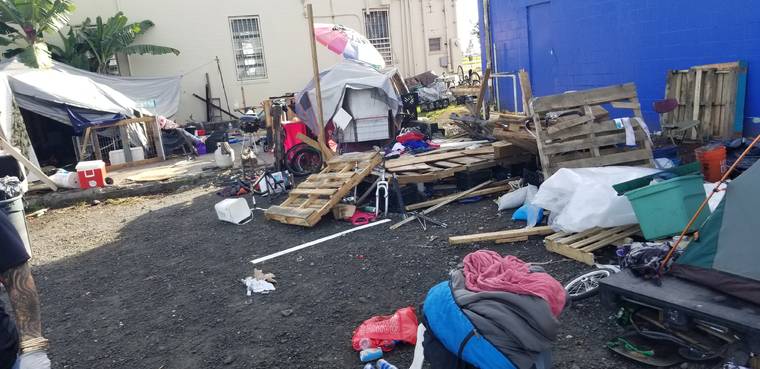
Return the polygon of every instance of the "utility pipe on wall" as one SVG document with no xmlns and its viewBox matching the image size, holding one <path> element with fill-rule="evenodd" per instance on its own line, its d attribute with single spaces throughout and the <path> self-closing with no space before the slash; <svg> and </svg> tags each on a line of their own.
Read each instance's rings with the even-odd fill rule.
<svg viewBox="0 0 760 369">
<path fill-rule="evenodd" d="M 423 38 L 422 49 L 424 52 L 424 61 L 425 69 L 423 72 L 429 70 L 429 51 L 427 27 L 426 26 L 423 0 L 419 0 L 421 15 L 420 13 L 420 17 L 422 24 L 422 34 Z"/>
</svg>

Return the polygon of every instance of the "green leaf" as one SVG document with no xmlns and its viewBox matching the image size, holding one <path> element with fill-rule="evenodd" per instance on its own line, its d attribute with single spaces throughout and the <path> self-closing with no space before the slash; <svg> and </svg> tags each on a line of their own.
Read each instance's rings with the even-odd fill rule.
<svg viewBox="0 0 760 369">
<path fill-rule="evenodd" d="M 144 54 L 157 55 L 170 54 L 179 55 L 180 51 L 176 49 L 169 47 L 155 45 L 145 44 L 140 44 L 136 45 L 131 45 L 124 48 L 120 51 L 129 54 Z"/>
<path fill-rule="evenodd" d="M 46 44 L 43 42 L 38 42 L 26 48 L 18 56 L 19 60 L 28 66 L 43 69 L 52 67 L 52 59 Z"/>
</svg>

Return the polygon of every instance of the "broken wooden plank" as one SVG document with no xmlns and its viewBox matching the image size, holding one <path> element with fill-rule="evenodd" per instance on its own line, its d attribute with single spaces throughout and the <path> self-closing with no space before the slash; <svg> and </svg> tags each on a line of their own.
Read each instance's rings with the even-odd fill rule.
<svg viewBox="0 0 760 369">
<path fill-rule="evenodd" d="M 539 97 L 534 100 L 532 104 L 534 113 L 542 113 L 550 111 L 568 109 L 586 105 L 595 105 L 615 101 L 628 99 L 637 96 L 635 83 L 627 83 L 625 84 L 605 87 L 554 95 Z"/>
<path fill-rule="evenodd" d="M 529 236 L 549 235 L 555 232 L 550 226 L 538 226 L 537 227 L 518 229 L 493 232 L 484 233 L 449 237 L 449 244 L 454 245 L 488 241 L 492 241 Z"/>
<path fill-rule="evenodd" d="M 453 197 L 421 212 L 422 215 L 426 215 L 431 213 L 436 210 L 450 203 L 469 195 L 474 192 L 492 183 L 489 179 L 488 181 L 484 182 L 479 185 L 474 187 L 469 190 L 460 193 Z M 391 226 L 390 229 L 396 229 L 418 218 L 415 214 Z"/>
<path fill-rule="evenodd" d="M 497 244 L 502 244 L 518 242 L 522 242 L 527 241 L 529 240 L 529 236 L 522 236 L 520 237 L 516 237 L 512 238 L 495 240 L 494 243 Z"/>
<path fill-rule="evenodd" d="M 448 196 L 443 197 L 418 203 L 410 205 L 405 207 L 406 210 L 409 211 L 420 209 L 432 206 L 448 200 L 458 195 L 457 194 L 453 194 Z M 470 193 L 469 197 L 481 196 L 486 195 L 508 191 L 512 188 L 508 185 L 502 185 L 497 187 L 487 188 Z"/>
</svg>

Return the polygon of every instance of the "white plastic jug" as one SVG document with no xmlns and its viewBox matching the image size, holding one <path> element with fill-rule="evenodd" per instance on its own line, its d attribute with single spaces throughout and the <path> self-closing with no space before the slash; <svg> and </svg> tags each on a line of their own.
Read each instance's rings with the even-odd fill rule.
<svg viewBox="0 0 760 369">
<path fill-rule="evenodd" d="M 230 168 L 233 166 L 235 159 L 235 155 L 234 150 L 230 150 L 230 154 L 224 154 L 222 147 L 217 147 L 217 151 L 215 149 L 214 156 L 217 167 L 222 168 Z"/>
</svg>

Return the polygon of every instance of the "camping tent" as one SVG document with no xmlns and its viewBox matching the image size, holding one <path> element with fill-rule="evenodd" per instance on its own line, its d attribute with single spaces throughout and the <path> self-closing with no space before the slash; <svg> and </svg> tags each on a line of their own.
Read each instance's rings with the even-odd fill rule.
<svg viewBox="0 0 760 369">
<path fill-rule="evenodd" d="M 320 77 L 324 123 L 330 121 L 343 108 L 348 108 L 352 120 L 360 119 L 359 114 L 369 114 L 369 116 L 376 116 L 378 111 L 382 111 L 383 121 L 387 128 L 388 109 L 395 117 L 401 106 L 401 100 L 393 85 L 392 78 L 396 71 L 392 69 L 384 73 L 364 63 L 347 59 L 329 69 L 321 72 Z M 306 124 L 309 129 L 315 133 L 319 130 L 316 115 L 316 92 L 313 79 L 296 97 L 296 113 Z M 342 130 L 347 126 L 340 126 Z"/>
<path fill-rule="evenodd" d="M 760 249 L 757 245 L 755 233 L 760 227 L 760 218 L 754 215 L 760 207 L 760 197 L 756 192 L 760 182 L 760 162 L 757 162 L 736 179 L 728 184 L 724 198 L 716 209 L 703 224 L 699 231 L 699 238 L 691 243 L 673 266 L 672 273 L 676 276 L 718 289 L 725 293 L 760 304 L 760 268 L 756 265 L 760 259 Z"/>
<path fill-rule="evenodd" d="M 56 61 L 51 69 L 33 69 L 15 59 L 11 59 L 0 63 L 0 134 L 7 138 L 12 137 L 13 112 L 13 99 L 22 108 L 67 125 L 73 125 L 71 117 L 72 113 L 79 117 L 79 121 L 100 121 L 112 119 L 116 115 L 132 117 L 138 114 L 173 116 L 178 111 L 180 98 L 180 87 L 181 77 L 126 77 L 103 75 L 74 68 Z M 32 162 L 37 162 L 33 149 L 29 146 L 28 151 Z"/>
</svg>

